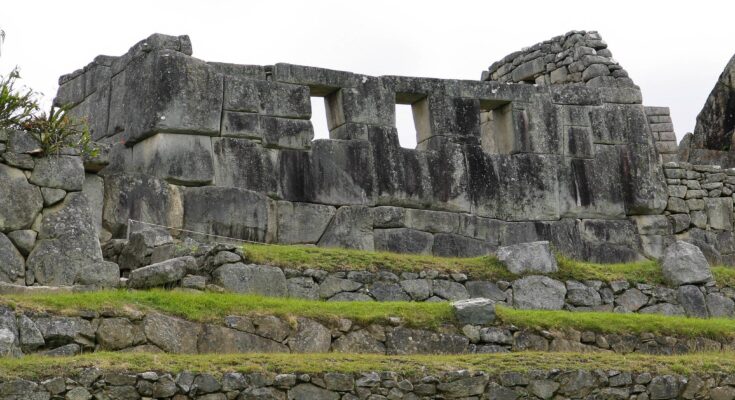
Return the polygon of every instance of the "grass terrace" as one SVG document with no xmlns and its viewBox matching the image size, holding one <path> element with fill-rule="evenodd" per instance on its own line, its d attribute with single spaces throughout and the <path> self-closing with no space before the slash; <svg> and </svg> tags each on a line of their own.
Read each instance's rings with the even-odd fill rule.
<svg viewBox="0 0 735 400">
<path fill-rule="evenodd" d="M 184 355 L 117 353 L 99 352 L 70 357 L 27 356 L 19 359 L 0 358 L 0 376 L 7 379 L 17 378 L 36 379 L 55 376 L 69 376 L 84 368 L 96 367 L 108 372 L 123 372 L 164 371 L 176 373 L 181 371 L 204 372 L 217 375 L 227 372 L 253 372 L 298 373 L 394 371 L 407 376 L 431 374 L 458 369 L 479 370 L 492 374 L 538 370 L 593 370 L 597 369 L 639 372 L 686 374 L 693 373 L 735 373 L 735 353 L 709 353 L 675 356 L 659 356 L 630 354 L 624 356 L 606 353 L 581 354 L 577 353 L 544 353 L 532 352 L 450 356 L 425 355 L 415 356 L 397 356 L 338 354 L 300 354 L 297 358 L 290 354 Z"/>
<path fill-rule="evenodd" d="M 493 256 L 466 258 L 455 258 L 367 251 L 333 248 L 287 245 L 269 245 L 247 244 L 244 249 L 249 262 L 302 270 L 310 268 L 334 271 L 367 270 L 376 271 L 382 269 L 399 274 L 403 272 L 419 272 L 429 269 L 447 272 L 460 272 L 468 274 L 474 279 L 493 280 L 512 280 L 519 277 L 511 273 Z M 598 280 L 608 282 L 619 280 L 626 280 L 633 283 L 663 284 L 664 280 L 658 262 L 653 260 L 614 264 L 600 264 L 574 260 L 557 254 L 559 271 L 548 276 L 561 280 Z M 723 266 L 715 266 L 712 270 L 718 285 L 735 287 L 735 269 Z"/>
<path fill-rule="evenodd" d="M 157 290 L 139 291 L 113 290 L 77 293 L 17 295 L 3 296 L 0 303 L 24 310 L 46 311 L 68 315 L 75 315 L 84 310 L 100 312 L 110 311 L 118 313 L 153 310 L 199 322 L 221 322 L 224 317 L 230 315 L 274 315 L 288 319 L 301 316 L 315 319 L 327 323 L 343 318 L 348 318 L 361 324 L 388 323 L 390 317 L 398 317 L 408 326 L 432 329 L 443 325 L 456 323 L 450 303 L 404 302 L 329 302 L 235 294 Z M 620 314 L 616 313 L 521 310 L 504 307 L 497 307 L 497 316 L 500 323 L 514 325 L 518 327 L 562 330 L 567 329 L 605 333 L 625 333 L 636 334 L 648 332 L 658 335 L 674 335 L 684 337 L 701 337 L 735 339 L 735 319 L 717 318 L 703 319 L 646 314 Z"/>
</svg>

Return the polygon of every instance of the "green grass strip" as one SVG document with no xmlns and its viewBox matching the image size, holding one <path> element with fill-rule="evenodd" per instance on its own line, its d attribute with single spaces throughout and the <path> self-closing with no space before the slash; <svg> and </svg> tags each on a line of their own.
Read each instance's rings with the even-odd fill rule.
<svg viewBox="0 0 735 400">
<path fill-rule="evenodd" d="M 652 314 L 587 312 L 549 311 L 535 310 L 521 310 L 504 307 L 497 307 L 496 312 L 499 318 L 506 324 L 510 324 L 524 328 L 535 328 L 556 330 L 573 329 L 579 331 L 592 331 L 598 333 L 623 334 L 632 334 L 651 333 L 658 336 L 665 335 L 694 338 L 699 337 L 707 337 L 713 339 L 735 339 L 735 319 L 718 318 L 702 319 L 677 316 L 668 316 Z"/>
<path fill-rule="evenodd" d="M 362 325 L 374 323 L 387 323 L 390 317 L 398 317 L 410 327 L 435 328 L 442 325 L 456 323 L 450 303 L 404 302 L 330 302 L 224 293 L 155 290 L 143 291 L 110 290 L 83 293 L 41 294 L 4 296 L 0 302 L 24 309 L 55 312 L 63 314 L 75 314 L 82 310 L 97 311 L 135 309 L 151 309 L 199 322 L 221 322 L 223 317 L 230 315 L 274 315 L 285 318 L 303 316 L 326 322 L 336 321 L 340 318 L 348 318 Z M 708 337 L 714 339 L 735 339 L 735 319 L 714 318 L 702 319 L 646 314 L 632 314 L 530 310 L 520 310 L 499 306 L 496 311 L 499 319 L 503 324 L 527 328 L 553 329 L 558 330 L 571 329 L 604 333 L 631 334 L 649 333 L 685 337 Z"/>
<path fill-rule="evenodd" d="M 129 372 L 162 371 L 176 373 L 182 371 L 205 372 L 217 375 L 226 372 L 253 372 L 298 373 L 394 371 L 408 376 L 434 374 L 438 372 L 461 369 L 486 371 L 491 374 L 499 374 L 512 371 L 523 372 L 534 370 L 592 370 L 597 369 L 639 372 L 689 374 L 694 373 L 735 373 L 735 353 L 728 352 L 713 354 L 708 353 L 676 356 L 659 356 L 632 354 L 623 356 L 612 353 L 543 353 L 529 352 L 477 355 L 442 356 L 438 355 L 396 356 L 366 355 L 332 353 L 328 354 L 299 354 L 297 358 L 290 354 L 269 354 L 187 355 L 116 353 L 98 352 L 71 357 L 28 356 L 18 359 L 0 358 L 0 375 L 5 379 L 17 378 L 36 379 L 53 376 L 70 376 L 82 368 L 95 367 L 111 372 Z"/>
<path fill-rule="evenodd" d="M 70 313 L 74 313 L 81 309 L 100 312 L 106 310 L 123 310 L 129 307 L 154 309 L 165 313 L 200 322 L 219 322 L 227 315 L 273 315 L 286 318 L 294 316 L 303 316 L 326 322 L 346 318 L 362 324 L 387 323 L 390 317 L 398 317 L 409 326 L 424 327 L 434 327 L 441 323 L 454 320 L 451 306 L 447 303 L 415 302 L 331 302 L 226 293 L 174 291 L 155 289 L 143 291 L 111 290 L 77 293 L 18 295 L 4 296 L 0 301 L 26 308 Z"/>
<path fill-rule="evenodd" d="M 513 280 L 520 277 L 511 273 L 493 256 L 488 256 L 469 258 L 458 258 L 365 251 L 347 249 L 314 247 L 293 245 L 269 245 L 247 244 L 244 248 L 249 262 L 303 270 L 310 268 L 328 271 L 340 271 L 363 270 L 375 271 L 383 269 L 399 274 L 403 272 L 419 272 L 430 269 L 446 272 L 460 272 L 469 274 L 472 278 L 495 281 L 500 280 Z M 625 280 L 634 283 L 663 284 L 664 280 L 659 263 L 653 259 L 627 263 L 601 264 L 574 260 L 557 254 L 559 271 L 548 276 L 561 280 L 598 280 L 606 282 Z M 719 266 L 711 268 L 719 286 L 735 286 L 735 269 L 728 267 Z"/>
</svg>

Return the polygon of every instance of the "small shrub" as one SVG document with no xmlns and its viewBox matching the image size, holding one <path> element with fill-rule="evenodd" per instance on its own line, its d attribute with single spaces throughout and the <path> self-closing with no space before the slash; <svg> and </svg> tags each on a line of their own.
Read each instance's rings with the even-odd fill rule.
<svg viewBox="0 0 735 400">
<path fill-rule="evenodd" d="M 52 107 L 48 113 L 40 111 L 37 99 L 37 94 L 30 89 L 18 89 L 16 85 L 20 75 L 17 67 L 6 77 L 0 77 L 0 129 L 18 130 L 29 134 L 39 145 L 42 155 L 58 154 L 64 149 L 70 149 L 77 150 L 81 155 L 94 157 L 97 153 L 96 147 L 92 145 L 91 138 L 86 121 L 82 120 L 76 120 L 69 115 L 69 107 Z"/>
</svg>

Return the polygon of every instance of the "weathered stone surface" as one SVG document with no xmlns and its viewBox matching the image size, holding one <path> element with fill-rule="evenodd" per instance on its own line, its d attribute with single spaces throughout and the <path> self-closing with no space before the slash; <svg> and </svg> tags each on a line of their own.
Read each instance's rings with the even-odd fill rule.
<svg viewBox="0 0 735 400">
<path fill-rule="evenodd" d="M 460 325 L 464 325 L 468 324 L 473 325 L 484 325 L 490 323 L 495 320 L 495 302 L 489 299 L 477 298 L 465 300 L 457 301 L 451 304 L 454 310 L 455 317 Z"/>
<path fill-rule="evenodd" d="M 705 105 L 698 115 L 693 137 L 694 142 L 701 143 L 701 147 L 706 149 L 719 150 L 729 149 L 732 141 L 732 134 L 735 127 L 735 119 L 732 118 L 732 105 L 735 100 L 735 89 L 733 89 L 733 79 L 735 76 L 735 56 L 727 64 L 706 101 Z"/>
<path fill-rule="evenodd" d="M 374 242 L 375 250 L 380 251 L 386 251 L 400 253 L 427 254 L 431 254 L 434 238 L 433 234 L 413 229 L 403 228 L 393 228 L 389 229 L 374 229 Z"/>
<path fill-rule="evenodd" d="M 705 208 L 707 215 L 707 224 L 712 229 L 732 231 L 733 229 L 733 202 L 731 198 L 705 198 Z"/>
<path fill-rule="evenodd" d="M 441 280 L 433 280 L 433 294 L 442 298 L 452 301 L 465 300 L 469 298 L 469 294 L 466 288 L 461 284 L 453 281 L 440 279 Z"/>
<path fill-rule="evenodd" d="M 143 330 L 148 341 L 167 352 L 179 354 L 186 353 L 192 354 L 197 353 L 197 342 L 202 330 L 200 325 L 184 320 L 160 314 L 152 313 L 143 318 Z"/>
<path fill-rule="evenodd" d="M 699 283 L 711 281 L 713 278 L 709 265 L 702 252 L 698 247 L 689 243 L 681 241 L 678 241 L 666 248 L 662 261 L 662 269 L 665 279 L 670 283 L 677 286 L 682 285 Z"/>
<path fill-rule="evenodd" d="M 322 247 L 341 247 L 365 250 L 374 250 L 374 240 L 372 226 L 372 217 L 370 208 L 361 206 L 344 206 L 337 209 L 336 214 L 317 244 Z"/>
<path fill-rule="evenodd" d="M 70 193 L 61 204 L 44 210 L 41 228 L 36 245 L 28 257 L 26 266 L 37 283 L 44 285 L 73 285 L 78 278 L 80 269 L 88 265 L 102 261 L 102 253 L 90 213 L 87 198 L 81 193 Z"/>
<path fill-rule="evenodd" d="M 331 346 L 331 333 L 327 328 L 315 321 L 307 318 L 297 318 L 297 330 L 288 340 L 291 351 L 295 353 L 324 353 L 328 352 Z"/>
<path fill-rule="evenodd" d="M 709 314 L 713 317 L 722 317 L 727 318 L 732 317 L 735 313 L 735 302 L 731 299 L 723 295 L 716 293 L 711 293 L 706 296 L 707 307 Z"/>
<path fill-rule="evenodd" d="M 25 284 L 25 261 L 21 253 L 16 248 L 8 237 L 1 233 L 0 234 L 0 281 L 17 284 Z"/>
<path fill-rule="evenodd" d="M 433 293 L 431 280 L 425 279 L 412 279 L 410 280 L 402 280 L 400 283 L 402 289 L 414 300 L 419 301 L 424 300 L 430 297 Z M 475 296 L 478 297 L 483 297 L 481 296 Z"/>
<path fill-rule="evenodd" d="M 0 163 L 0 181 L 4 183 L 0 187 L 0 227 L 0 231 L 7 232 L 30 228 L 30 227 L 43 206 L 43 202 L 40 189 L 28 183 L 25 175 L 22 170 L 10 167 Z"/>
<path fill-rule="evenodd" d="M 387 352 L 384 344 L 373 337 L 364 329 L 354 331 L 338 338 L 332 343 L 332 350 L 336 352 L 349 353 L 365 353 L 384 354 Z"/>
<path fill-rule="evenodd" d="M 44 316 L 32 318 L 36 326 L 41 333 L 48 347 L 53 347 L 65 345 L 73 343 L 82 344 L 90 344 L 95 336 L 95 327 L 88 321 L 82 318 L 78 317 Z"/>
<path fill-rule="evenodd" d="M 495 283 L 488 281 L 469 281 L 464 284 L 470 294 L 470 298 L 485 298 L 497 301 L 505 301 L 507 297 L 504 291 L 501 290 Z"/>
<path fill-rule="evenodd" d="M 130 347 L 139 342 L 145 339 L 141 328 L 132 324 L 127 318 L 106 318 L 101 321 L 96 333 L 96 338 L 102 350 L 118 350 Z"/>
<path fill-rule="evenodd" d="M 150 176 L 125 174 L 112 174 L 105 176 L 103 223 L 103 227 L 112 233 L 113 237 L 125 237 L 129 219 L 173 227 L 181 228 L 183 224 L 183 201 L 180 189 L 161 180 Z"/>
<path fill-rule="evenodd" d="M 690 317 L 705 318 L 709 317 L 709 315 L 704 295 L 698 287 L 693 285 L 683 285 L 678 288 L 677 295 L 677 299 L 686 312 L 686 315 Z"/>
<path fill-rule="evenodd" d="M 143 174 L 154 176 L 173 184 L 196 186 L 211 183 L 214 178 L 214 166 L 212 144 L 210 137 L 184 134 L 159 133 L 136 144 L 133 148 L 133 162 L 137 171 Z"/>
<path fill-rule="evenodd" d="M 616 303 L 624 308 L 629 311 L 634 312 L 642 307 L 647 304 L 648 300 L 648 296 L 642 293 L 638 288 L 632 288 L 627 290 L 615 299 Z"/>
<path fill-rule="evenodd" d="M 209 65 L 202 61 L 171 50 L 154 50 L 143 56 L 133 57 L 127 65 L 122 73 L 115 75 L 111 82 L 108 134 L 123 132 L 127 142 L 135 143 L 156 132 L 187 133 L 196 133 L 202 135 L 217 135 L 220 129 L 223 94 L 223 78 Z"/>
<path fill-rule="evenodd" d="M 537 273 L 546 274 L 556 272 L 558 268 L 555 257 L 551 250 L 547 241 L 525 243 L 509 246 L 500 247 L 497 252 L 497 257 L 507 268 L 512 273 L 518 275 L 529 273 Z"/>
<path fill-rule="evenodd" d="M 264 195 L 244 189 L 213 187 L 197 187 L 184 190 L 184 227 L 190 230 L 223 236 L 254 241 L 265 241 L 268 224 L 270 218 L 268 200 Z M 216 203 L 218 207 L 211 207 Z"/>
<path fill-rule="evenodd" d="M 564 305 L 564 301 L 567 291 L 563 283 L 544 276 L 533 275 L 517 280 L 512 283 L 513 291 L 513 303 L 515 307 L 522 309 L 539 309 L 552 310 L 561 309 Z"/>
<path fill-rule="evenodd" d="M 247 353 L 288 352 L 288 348 L 284 345 L 275 341 L 253 334 L 215 325 L 206 324 L 203 328 L 201 335 L 198 342 L 198 351 L 201 353 Z"/>
<path fill-rule="evenodd" d="M 7 234 L 7 237 L 23 255 L 28 255 L 32 250 L 36 242 L 37 232 L 29 229 L 30 230 L 23 230 L 13 231 Z"/>
<path fill-rule="evenodd" d="M 370 289 L 371 295 L 378 301 L 408 301 L 412 299 L 402 288 L 402 286 L 397 283 L 393 283 L 381 281 L 375 283 Z"/>
<path fill-rule="evenodd" d="M 81 285 L 95 285 L 100 287 L 111 288 L 119 286 L 120 272 L 119 264 L 107 261 L 98 261 L 83 265 L 78 269 L 75 283 Z"/>
<path fill-rule="evenodd" d="M 192 256 L 186 256 L 168 260 L 133 270 L 129 275 L 128 286 L 135 289 L 148 288 L 167 285 L 179 281 L 190 271 L 196 270 L 197 266 L 196 261 Z"/>
<path fill-rule="evenodd" d="M 215 270 L 212 274 L 214 283 L 228 290 L 239 293 L 260 294 L 265 296 L 284 297 L 288 295 L 288 289 L 285 276 L 280 268 L 250 264 L 235 263 L 233 264 L 225 264 Z"/>
<path fill-rule="evenodd" d="M 34 322 L 26 315 L 20 315 L 17 319 L 19 338 L 21 349 L 25 352 L 33 351 L 40 347 L 45 345 L 45 341 L 43 335 Z"/>
<path fill-rule="evenodd" d="M 277 204 L 278 243 L 295 244 L 304 243 L 308 244 L 317 243 L 334 216 L 336 212 L 335 207 L 323 205 L 306 203 L 293 203 L 280 200 Z"/>
<path fill-rule="evenodd" d="M 56 189 L 44 187 L 41 187 L 41 193 L 43 198 L 44 206 L 49 206 L 57 203 L 62 200 L 66 195 L 66 191 L 61 189 Z"/>
<path fill-rule="evenodd" d="M 13 312 L 3 306 L 0 310 L 0 356 L 5 357 L 18 357 L 22 356 L 17 323 Z"/>
<path fill-rule="evenodd" d="M 433 332 L 422 330 L 399 327 L 391 331 L 386 334 L 386 348 L 388 354 L 457 354 L 465 352 L 469 342 L 465 336 L 459 335 Z"/>
<path fill-rule="evenodd" d="M 323 389 L 308 383 L 303 383 L 294 387 L 288 391 L 288 400 L 337 400 L 341 398 L 338 393 L 329 390 Z"/>
<path fill-rule="evenodd" d="M 50 155 L 37 160 L 32 174 L 30 178 L 30 182 L 38 186 L 64 190 L 67 191 L 81 191 L 84 181 L 84 169 L 81 157 L 76 156 Z"/>
</svg>

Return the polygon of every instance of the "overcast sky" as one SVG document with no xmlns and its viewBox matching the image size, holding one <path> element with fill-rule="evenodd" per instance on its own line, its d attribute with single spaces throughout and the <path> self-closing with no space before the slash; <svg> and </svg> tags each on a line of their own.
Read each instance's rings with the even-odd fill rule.
<svg viewBox="0 0 735 400">
<path fill-rule="evenodd" d="M 115 2 L 66 0 L 62 1 L 5 1 L 0 8 L 0 26 L 7 34 L 0 58 L 0 74 L 6 74 L 15 64 L 21 68 L 25 84 L 42 92 L 48 100 L 56 93 L 58 76 L 84 66 L 98 54 L 121 55 L 133 44 L 154 32 L 191 35 L 195 57 L 205 60 L 252 64 L 296 63 L 377 75 L 402 75 L 465 79 L 479 79 L 481 71 L 507 54 L 571 30 L 598 30 L 616 58 L 642 90 L 645 105 L 670 106 L 678 138 L 693 129 L 696 116 L 722 70 L 735 51 L 735 1 L 674 2 L 670 1 L 476 1 L 307 1 L 190 1 L 128 0 Z M 402 144 L 411 147 L 416 143 L 409 110 L 399 110 L 397 123 Z M 323 104 L 315 106 L 313 119 L 317 136 L 326 137 Z"/>
</svg>

